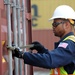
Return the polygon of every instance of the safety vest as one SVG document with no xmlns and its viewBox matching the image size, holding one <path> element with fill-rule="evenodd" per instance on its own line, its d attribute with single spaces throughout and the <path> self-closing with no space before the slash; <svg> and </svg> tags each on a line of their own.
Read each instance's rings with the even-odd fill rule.
<svg viewBox="0 0 75 75">
<path fill-rule="evenodd" d="M 70 75 L 68 74 L 67 73 L 64 68 L 65 67 L 61 67 L 59 68 L 51 69 L 50 71 L 50 75 Z M 73 35 L 67 37 L 62 41 L 68 40 L 68 39 L 73 41 L 74 43 L 75 41 L 75 36 Z M 75 75 L 75 71 L 74 70 L 73 74 L 69 74 L 71 75 Z"/>
</svg>

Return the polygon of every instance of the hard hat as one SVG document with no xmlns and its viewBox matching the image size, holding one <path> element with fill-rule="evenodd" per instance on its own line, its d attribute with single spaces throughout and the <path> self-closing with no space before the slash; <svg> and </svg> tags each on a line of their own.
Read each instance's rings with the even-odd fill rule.
<svg viewBox="0 0 75 75">
<path fill-rule="evenodd" d="M 75 15 L 74 11 L 70 6 L 66 5 L 61 5 L 57 7 L 54 12 L 52 18 L 48 19 L 51 20 L 58 18 L 71 19 L 75 19 Z"/>
</svg>

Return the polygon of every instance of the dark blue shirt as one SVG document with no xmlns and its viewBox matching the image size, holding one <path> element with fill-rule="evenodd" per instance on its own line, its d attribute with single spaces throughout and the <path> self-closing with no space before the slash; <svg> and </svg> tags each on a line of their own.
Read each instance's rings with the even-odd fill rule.
<svg viewBox="0 0 75 75">
<path fill-rule="evenodd" d="M 25 52 L 23 56 L 24 62 L 26 64 L 32 65 L 35 66 L 49 69 L 53 68 L 62 67 L 60 66 L 65 66 L 72 63 L 73 64 L 75 64 L 75 42 L 71 41 L 72 40 L 67 40 L 63 41 L 65 38 L 71 35 L 75 35 L 71 32 L 69 33 L 65 36 L 57 43 L 56 44 L 55 43 L 56 47 L 55 49 L 50 51 L 51 50 L 44 49 L 46 50 L 45 53 L 35 53 Z M 71 66 L 74 67 L 74 66 L 75 65 Z"/>
</svg>

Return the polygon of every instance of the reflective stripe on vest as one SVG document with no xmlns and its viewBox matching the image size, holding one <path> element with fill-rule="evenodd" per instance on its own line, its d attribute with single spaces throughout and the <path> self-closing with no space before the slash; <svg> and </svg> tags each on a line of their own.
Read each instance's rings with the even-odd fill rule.
<svg viewBox="0 0 75 75">
<path fill-rule="evenodd" d="M 68 74 L 67 73 L 64 69 L 64 67 L 60 67 L 60 68 L 51 69 L 50 71 L 50 75 L 70 75 Z M 73 40 L 71 41 L 75 42 L 75 36 L 73 35 L 67 37 L 62 41 L 69 40 Z M 74 70 L 73 74 L 69 74 L 71 75 L 75 75 L 75 71 Z"/>
</svg>

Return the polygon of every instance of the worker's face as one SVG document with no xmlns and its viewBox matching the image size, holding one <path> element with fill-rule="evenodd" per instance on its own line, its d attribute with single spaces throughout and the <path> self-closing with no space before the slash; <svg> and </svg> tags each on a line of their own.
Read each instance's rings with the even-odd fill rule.
<svg viewBox="0 0 75 75">
<path fill-rule="evenodd" d="M 61 19 L 54 19 L 53 24 L 52 22 L 53 31 L 54 35 L 59 37 L 62 38 L 64 36 L 65 32 L 65 21 L 64 21 Z"/>
</svg>

